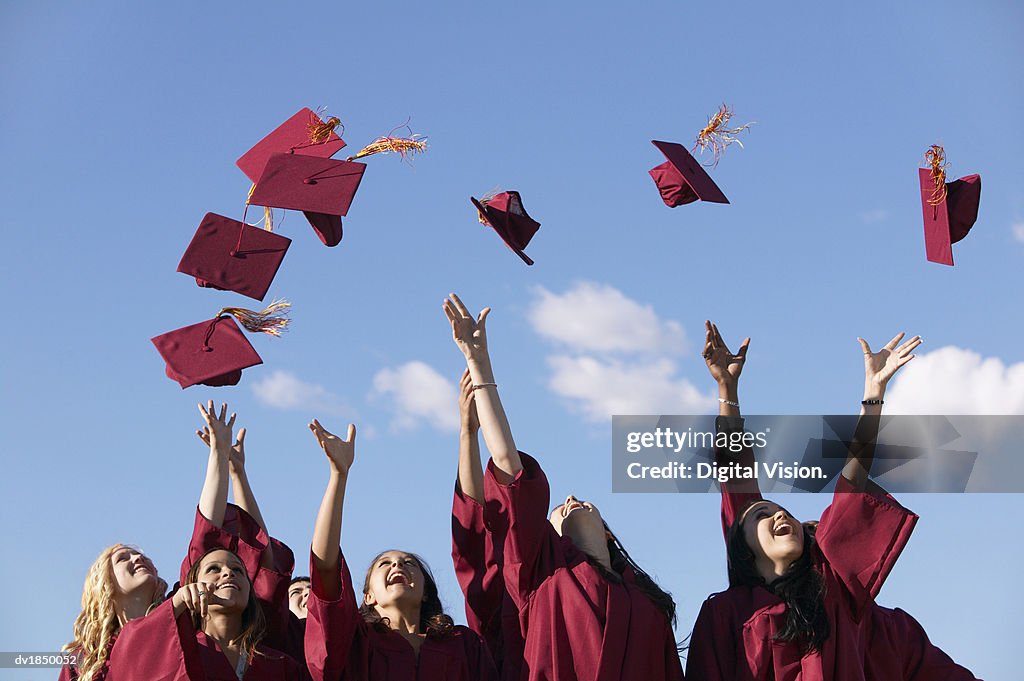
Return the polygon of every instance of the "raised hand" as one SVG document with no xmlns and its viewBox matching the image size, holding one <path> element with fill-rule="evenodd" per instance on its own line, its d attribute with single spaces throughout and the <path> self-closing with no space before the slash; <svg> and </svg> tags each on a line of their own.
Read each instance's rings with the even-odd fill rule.
<svg viewBox="0 0 1024 681">
<path fill-rule="evenodd" d="M 239 472 L 244 470 L 245 461 L 244 444 L 244 440 L 246 433 L 246 428 L 241 428 L 234 443 L 231 448 L 229 455 L 229 465 L 232 472 Z M 210 446 L 211 442 L 209 427 L 205 427 L 201 430 L 197 430 L 196 434 L 206 445 Z"/>
<path fill-rule="evenodd" d="M 460 418 L 461 429 L 472 434 L 476 434 L 480 427 L 476 404 L 474 397 L 473 382 L 469 370 L 467 369 L 463 372 L 460 382 L 460 394 L 459 398 Z"/>
<path fill-rule="evenodd" d="M 865 374 L 865 388 L 876 387 L 884 390 L 887 383 L 900 368 L 909 362 L 916 356 L 910 353 L 922 343 L 921 336 L 915 336 L 901 345 L 898 345 L 904 337 L 904 332 L 900 332 L 894 337 L 877 352 L 873 352 L 865 339 L 857 338 L 864 354 Z"/>
<path fill-rule="evenodd" d="M 487 351 L 485 322 L 491 308 L 484 308 L 475 319 L 457 295 L 453 293 L 443 302 L 443 311 L 451 324 L 453 337 L 456 344 L 463 353 L 467 360 L 487 358 Z"/>
<path fill-rule="evenodd" d="M 354 460 L 355 439 L 356 431 L 354 424 L 348 424 L 347 439 L 342 439 L 326 430 L 315 418 L 309 425 L 311 431 L 317 439 L 318 443 L 327 456 L 333 469 L 342 476 L 346 476 Z"/>
<path fill-rule="evenodd" d="M 743 341 L 737 353 L 733 354 L 725 344 L 716 326 L 709 321 L 705 321 L 706 330 L 705 343 L 702 355 L 712 376 L 720 385 L 737 383 L 744 365 L 750 341 L 749 337 Z"/>
<path fill-rule="evenodd" d="M 232 431 L 236 417 L 235 413 L 230 414 L 230 418 L 226 418 L 227 412 L 227 404 L 223 402 L 218 416 L 212 400 L 205 406 L 199 403 L 198 407 L 206 424 L 207 438 L 204 439 L 210 447 L 223 455 L 229 456 L 232 445 Z"/>
</svg>

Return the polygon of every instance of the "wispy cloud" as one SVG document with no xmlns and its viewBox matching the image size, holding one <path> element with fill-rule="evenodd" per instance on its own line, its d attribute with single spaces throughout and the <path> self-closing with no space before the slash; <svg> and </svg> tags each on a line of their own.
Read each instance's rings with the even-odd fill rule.
<svg viewBox="0 0 1024 681">
<path fill-rule="evenodd" d="M 459 423 L 456 385 L 422 361 L 411 361 L 396 367 L 380 369 L 374 377 L 371 398 L 385 398 L 389 400 L 394 415 L 391 425 L 394 430 L 407 430 L 426 424 L 443 431 L 457 430 Z"/>
<path fill-rule="evenodd" d="M 954 346 L 948 346 L 917 357 L 903 369 L 889 389 L 886 399 L 886 412 L 894 414 L 938 414 L 1003 415 L 1024 414 L 1024 362 L 1008 366 L 998 357 L 982 357 L 979 353 Z"/>
<path fill-rule="evenodd" d="M 638 303 L 611 286 L 583 281 L 561 294 L 555 294 L 542 287 L 535 288 L 537 299 L 528 315 L 531 326 L 542 337 L 581 352 L 632 352 L 677 354 L 686 348 L 686 339 L 682 326 L 676 322 L 660 320 L 652 306 Z"/>
<path fill-rule="evenodd" d="M 571 409 L 590 421 L 606 423 L 611 415 L 687 413 L 707 410 L 714 401 L 679 374 L 679 367 L 675 358 L 689 346 L 682 325 L 676 321 L 659 317 L 653 308 L 630 298 L 612 286 L 590 282 L 579 282 L 563 293 L 554 293 L 541 287 L 535 289 L 536 299 L 527 316 L 535 332 L 559 348 L 546 359 L 551 371 L 548 386 L 552 392 L 567 401 Z"/>
<path fill-rule="evenodd" d="M 260 403 L 273 408 L 285 410 L 303 410 L 325 414 L 352 415 L 352 410 L 341 398 L 320 385 L 304 382 L 292 373 L 282 370 L 275 370 L 267 377 L 254 383 L 252 387 L 253 394 Z"/>
<path fill-rule="evenodd" d="M 1011 230 L 1014 237 L 1018 242 L 1024 243 L 1024 222 L 1018 222 L 1011 225 Z"/>
</svg>

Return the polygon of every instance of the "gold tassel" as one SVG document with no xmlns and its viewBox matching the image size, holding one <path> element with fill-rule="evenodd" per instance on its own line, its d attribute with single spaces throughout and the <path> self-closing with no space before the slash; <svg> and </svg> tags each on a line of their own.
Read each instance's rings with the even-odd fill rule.
<svg viewBox="0 0 1024 681">
<path fill-rule="evenodd" d="M 268 206 L 263 207 L 264 212 L 263 225 L 263 229 L 272 233 L 274 228 L 272 208 Z M 243 214 L 243 223 L 245 219 L 245 213 L 247 210 L 252 195 L 256 187 L 256 183 L 253 183 L 248 193 L 245 205 L 245 211 Z"/>
<path fill-rule="evenodd" d="M 946 198 L 946 169 L 949 165 L 946 159 L 944 148 L 939 145 L 931 145 L 924 155 L 925 163 L 931 167 L 931 176 L 934 183 L 933 191 L 928 200 L 928 204 L 932 206 L 939 206 Z"/>
<path fill-rule="evenodd" d="M 339 125 L 341 129 L 337 134 L 340 138 L 344 132 L 344 127 L 341 123 L 340 119 L 334 116 L 328 118 L 326 122 L 322 120 L 321 116 L 323 109 L 322 108 L 311 114 L 308 125 L 309 139 L 312 144 L 321 144 L 328 141 L 331 135 Z"/>
<path fill-rule="evenodd" d="M 501 193 L 499 189 L 495 189 L 482 196 L 479 202 L 482 206 L 486 207 L 489 203 L 497 194 Z M 491 226 L 491 223 L 487 220 L 486 216 L 483 212 L 478 210 L 478 220 L 482 225 Z"/>
<path fill-rule="evenodd" d="M 704 165 L 716 167 L 726 148 L 734 142 L 743 148 L 742 142 L 738 139 L 737 135 L 750 127 L 753 123 L 748 123 L 735 128 L 730 128 L 726 126 L 733 115 L 732 111 L 724 102 L 718 111 L 709 120 L 708 124 L 698 133 L 696 141 L 692 151 L 696 152 L 698 148 L 702 152 L 711 150 L 713 158 L 713 163 Z"/>
<path fill-rule="evenodd" d="M 414 134 L 409 137 L 399 137 L 383 136 L 376 139 L 356 154 L 345 159 L 351 161 L 371 155 L 381 153 L 398 153 L 404 160 L 406 156 L 424 152 L 427 148 L 426 137 Z"/>
<path fill-rule="evenodd" d="M 222 308 L 216 316 L 218 318 L 225 315 L 233 316 L 246 330 L 255 333 L 265 333 L 275 336 L 280 336 L 281 332 L 286 331 L 290 322 L 287 316 L 291 304 L 284 300 L 276 300 L 263 310 L 258 312 L 242 308 L 232 307 Z"/>
</svg>

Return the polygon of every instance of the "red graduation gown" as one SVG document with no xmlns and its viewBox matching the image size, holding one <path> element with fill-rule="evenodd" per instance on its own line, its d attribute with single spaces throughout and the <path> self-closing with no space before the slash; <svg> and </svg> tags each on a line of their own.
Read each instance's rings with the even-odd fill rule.
<svg viewBox="0 0 1024 681">
<path fill-rule="evenodd" d="M 491 462 L 485 480 L 485 496 L 488 503 L 493 500 L 506 509 L 507 529 L 503 551 L 505 587 L 519 609 L 521 629 L 526 634 L 522 679 L 561 681 L 612 681 L 639 679 L 646 681 L 679 681 L 684 678 L 671 625 L 663 613 L 633 585 L 635 575 L 628 571 L 620 584 L 607 580 L 569 538 L 560 537 L 548 521 L 549 487 L 540 465 L 531 457 L 521 453 L 524 468 L 508 486 L 498 483 Z"/>
<path fill-rule="evenodd" d="M 505 588 L 502 570 L 502 549 L 504 532 L 497 527 L 495 516 L 502 516 L 501 512 L 492 505 L 492 511 L 485 514 L 484 506 L 464 494 L 456 482 L 452 512 L 452 556 L 457 578 L 465 598 L 465 611 L 469 627 L 480 635 L 486 644 L 501 678 L 506 681 L 517 681 L 519 677 L 524 644 L 519 622 L 518 610 Z"/>
<path fill-rule="evenodd" d="M 833 631 L 821 650 L 802 655 L 797 644 L 773 640 L 785 622 L 785 602 L 762 587 L 733 587 L 706 600 L 695 624 L 687 661 L 687 675 L 708 681 L 754 680 L 761 681 L 865 681 L 862 632 L 865 613 L 870 617 L 874 599 L 912 532 L 917 517 L 875 485 L 869 486 L 869 492 L 856 492 L 848 481 L 840 475 L 833 501 L 821 518 L 812 552 L 813 563 L 825 581 L 825 606 Z"/>
<path fill-rule="evenodd" d="M 305 650 L 308 667 L 314 681 L 498 681 L 498 675 L 484 643 L 476 633 L 464 626 L 456 626 L 451 634 L 444 638 L 428 638 L 423 641 L 418 660 L 412 646 L 398 633 L 380 630 L 366 623 L 359 611 L 347 564 L 342 555 L 340 563 L 341 592 L 337 600 L 325 601 L 318 571 L 311 567 L 311 590 L 307 603 Z"/>
<path fill-rule="evenodd" d="M 865 668 L 865 677 L 871 681 L 977 681 L 973 673 L 956 663 L 939 648 L 931 643 L 922 627 L 912 616 L 900 609 L 890 609 L 876 604 L 871 611 L 871 617 L 865 618 L 864 639 L 866 643 Z"/>
<path fill-rule="evenodd" d="M 128 622 L 123 628 L 111 653 L 108 681 L 238 681 L 235 671 L 215 643 L 203 633 L 194 631 L 191 615 L 187 611 L 175 620 L 171 601 L 167 600 L 147 616 Z M 304 669 L 292 658 L 271 648 L 259 645 L 243 677 L 243 681 L 301 681 L 309 678 Z"/>
</svg>

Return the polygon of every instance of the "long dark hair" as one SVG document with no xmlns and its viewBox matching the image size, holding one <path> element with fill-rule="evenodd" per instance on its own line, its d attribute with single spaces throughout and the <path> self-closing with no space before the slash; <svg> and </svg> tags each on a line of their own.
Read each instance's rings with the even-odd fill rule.
<svg viewBox="0 0 1024 681">
<path fill-rule="evenodd" d="M 249 584 L 248 600 L 241 617 L 241 632 L 237 640 L 247 661 L 251 662 L 253 654 L 262 654 L 255 648 L 264 637 L 266 632 L 266 621 L 247 570 L 242 569 Z M 225 551 L 233 555 L 241 562 L 240 558 L 230 550 L 217 547 L 207 551 L 189 567 L 184 584 L 191 584 L 198 581 L 200 565 L 207 555 L 216 551 Z M 193 624 L 197 631 L 201 629 L 202 625 L 199 616 L 193 614 Z"/>
<path fill-rule="evenodd" d="M 729 529 L 727 539 L 728 573 L 730 587 L 742 586 L 753 587 L 760 586 L 782 599 L 787 607 L 784 626 L 776 636 L 776 640 L 797 642 L 805 653 L 814 650 L 821 651 L 824 643 L 831 635 L 831 626 L 824 604 L 825 586 L 822 576 L 814 566 L 811 559 L 814 537 L 806 526 L 802 526 L 804 541 L 802 554 L 787 570 L 783 576 L 768 584 L 757 571 L 754 552 L 747 544 L 743 531 L 742 520 L 747 510 L 760 500 L 753 500 L 743 508 Z"/>
<path fill-rule="evenodd" d="M 607 543 L 612 571 L 610 572 L 601 564 L 588 555 L 588 562 L 592 565 L 608 580 L 617 583 L 623 583 L 623 574 L 628 567 L 635 575 L 634 586 L 650 600 L 658 609 L 662 611 L 673 628 L 676 624 L 676 604 L 671 594 L 660 587 L 653 580 L 632 558 L 615 534 L 604 522 L 604 527 L 607 534 Z"/>
<path fill-rule="evenodd" d="M 420 611 L 419 629 L 429 638 L 444 638 L 450 635 L 454 627 L 454 620 L 445 613 L 439 595 L 438 588 L 427 563 L 418 555 L 402 551 L 407 555 L 414 559 L 424 576 L 424 597 Z M 373 606 L 366 604 L 365 599 L 358 610 L 365 620 L 379 631 L 390 631 L 389 619 L 380 615 Z M 371 562 L 364 578 L 363 595 L 369 592 L 371 572 L 381 557 L 393 550 L 385 550 L 376 555 Z"/>
</svg>

